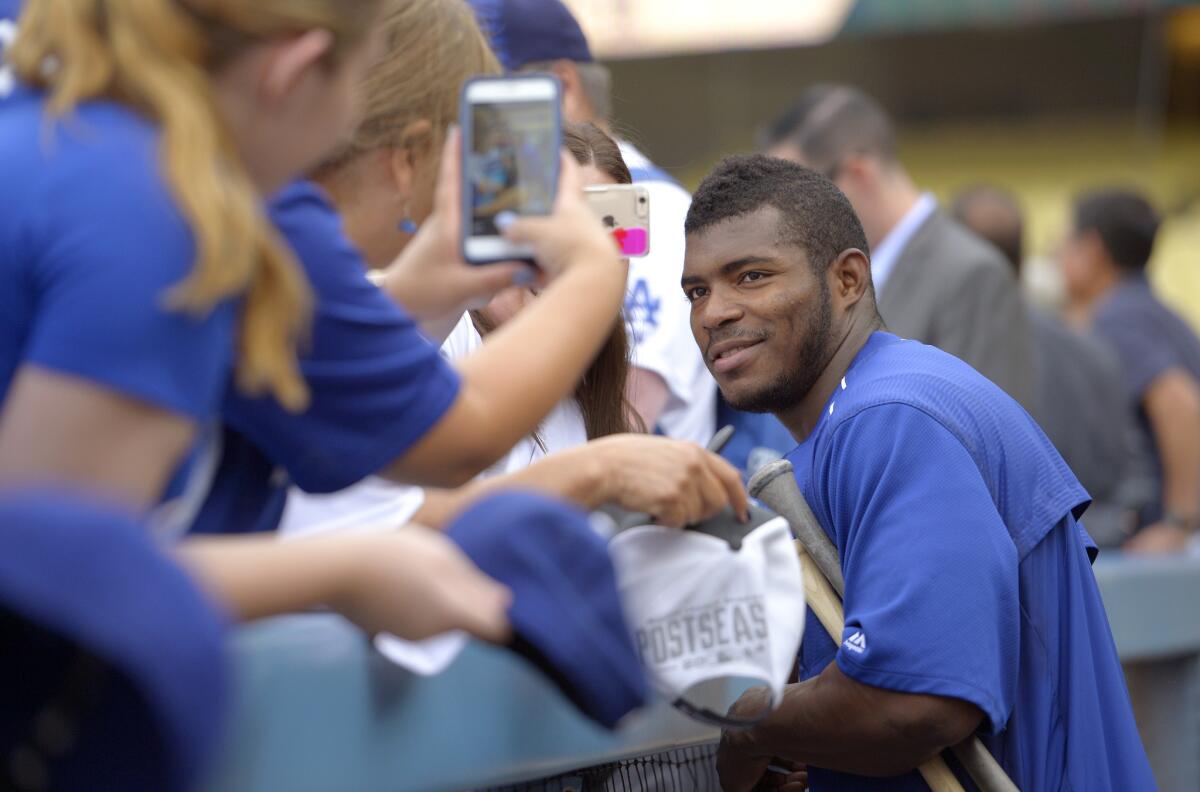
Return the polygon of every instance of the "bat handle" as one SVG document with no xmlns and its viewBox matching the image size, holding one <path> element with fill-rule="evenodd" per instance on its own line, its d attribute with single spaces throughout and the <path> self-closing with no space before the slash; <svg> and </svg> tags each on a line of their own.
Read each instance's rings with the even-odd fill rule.
<svg viewBox="0 0 1200 792">
<path fill-rule="evenodd" d="M 807 603 L 835 644 L 841 643 L 844 624 L 844 615 L 842 603 L 811 556 L 806 551 L 803 545 L 798 541 L 795 545 L 800 558 Z M 942 758 L 938 756 L 919 766 L 917 770 L 933 792 L 966 792 Z"/>
<path fill-rule="evenodd" d="M 836 548 L 820 525 L 796 483 L 792 465 L 786 460 L 778 460 L 761 468 L 751 479 L 748 485 L 748 493 L 762 502 L 789 522 L 797 538 L 804 546 L 839 597 L 844 596 L 845 584 Z"/>
</svg>

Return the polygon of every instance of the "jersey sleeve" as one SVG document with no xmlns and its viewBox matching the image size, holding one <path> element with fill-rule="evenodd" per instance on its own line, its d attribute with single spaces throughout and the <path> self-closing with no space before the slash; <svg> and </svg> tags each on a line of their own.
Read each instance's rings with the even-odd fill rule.
<svg viewBox="0 0 1200 792">
<path fill-rule="evenodd" d="M 847 676 L 868 685 L 904 693 L 937 695 L 968 701 L 983 711 L 993 732 L 1003 729 L 1013 705 L 1018 669 L 1019 610 L 1017 553 L 983 479 L 965 446 L 943 425 L 918 409 L 900 405 L 879 405 L 865 409 L 836 427 L 830 441 L 827 465 L 828 508 L 839 535 L 845 581 L 845 628 L 835 659 Z"/>
<path fill-rule="evenodd" d="M 95 123 L 90 137 L 79 143 L 62 134 L 47 147 L 47 157 L 58 159 L 30 199 L 29 276 L 37 304 L 23 356 L 24 362 L 91 381 L 124 395 L 198 421 L 210 419 L 219 406 L 233 360 L 236 307 L 232 302 L 222 303 L 204 315 L 193 315 L 167 306 L 169 290 L 183 282 L 193 268 L 196 254 L 193 236 L 158 174 L 157 149 L 151 134 L 133 131 L 127 136 Z"/>
<path fill-rule="evenodd" d="M 630 333 L 633 366 L 661 375 L 676 403 L 689 404 L 695 397 L 692 391 L 696 368 L 704 368 L 703 360 L 691 332 L 690 307 L 680 286 L 684 254 L 683 226 L 691 199 L 681 187 L 663 182 L 642 182 L 650 192 L 651 214 L 650 254 L 643 258 L 631 259 L 624 313 Z"/>
<path fill-rule="evenodd" d="M 226 405 L 226 420 L 253 441 L 275 464 L 284 467 L 295 484 L 309 492 L 334 492 L 386 467 L 416 444 L 447 412 L 459 394 L 460 378 L 404 311 L 367 279 L 361 257 L 342 233 L 339 217 L 314 186 L 291 188 L 272 204 L 272 218 L 299 257 L 315 292 L 316 305 L 310 343 L 301 356 L 301 368 L 310 389 L 310 408 L 302 414 L 290 414 L 272 399 L 249 399 L 233 393 Z"/>
</svg>

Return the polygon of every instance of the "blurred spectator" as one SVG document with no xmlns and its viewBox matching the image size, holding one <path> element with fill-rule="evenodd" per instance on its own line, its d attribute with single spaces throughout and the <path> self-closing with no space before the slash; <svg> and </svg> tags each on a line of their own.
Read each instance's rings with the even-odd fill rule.
<svg viewBox="0 0 1200 792">
<path fill-rule="evenodd" d="M 1183 549 L 1200 524 L 1200 343 L 1189 326 L 1154 295 L 1146 275 L 1161 217 L 1142 195 L 1122 190 L 1103 190 L 1079 196 L 1074 207 L 1073 226 L 1060 254 L 1070 309 L 1114 348 L 1124 370 L 1125 387 L 1153 453 L 1157 494 L 1143 518 L 1151 524 L 1129 543 L 1130 550 L 1168 552 Z"/>
<path fill-rule="evenodd" d="M 1094 500 L 1087 513 L 1086 527 L 1099 545 L 1106 546 L 1121 544 L 1136 525 L 1140 478 L 1138 437 L 1126 404 L 1120 366 L 1113 353 L 1097 340 L 1073 331 L 1058 318 L 1030 304 L 1027 308 L 1033 339 L 1033 391 L 1032 414 Z M 963 225 L 997 247 L 1011 265 L 1019 281 L 1024 257 L 1023 213 L 1014 196 L 995 186 L 976 186 L 962 192 L 953 200 L 951 214 Z"/>
<path fill-rule="evenodd" d="M 1030 328 L 1015 277 L 1000 255 L 940 211 L 932 194 L 920 192 L 899 159 L 892 120 L 874 99 L 847 85 L 818 85 L 807 90 L 795 104 L 765 129 L 764 142 L 770 154 L 800 163 L 828 176 L 850 200 L 864 227 L 871 250 L 872 273 L 879 309 L 887 328 L 899 335 L 929 343 L 963 359 L 1027 407 L 1032 403 Z"/>
<path fill-rule="evenodd" d="M 679 289 L 684 250 L 683 226 L 691 195 L 628 141 L 619 140 L 620 151 L 636 182 L 649 189 L 651 208 L 651 250 L 648 256 L 631 260 L 624 311 L 633 344 L 633 371 L 630 380 L 630 400 L 647 427 L 671 437 L 707 444 L 715 429 L 716 387 L 691 336 L 687 304 Z M 564 120 L 573 123 L 592 123 L 611 135 L 611 80 L 607 68 L 593 59 L 586 37 L 572 14 L 560 0 L 470 0 L 483 27 L 490 37 L 493 49 L 507 71 L 538 71 L 556 74 L 562 85 Z"/>
</svg>

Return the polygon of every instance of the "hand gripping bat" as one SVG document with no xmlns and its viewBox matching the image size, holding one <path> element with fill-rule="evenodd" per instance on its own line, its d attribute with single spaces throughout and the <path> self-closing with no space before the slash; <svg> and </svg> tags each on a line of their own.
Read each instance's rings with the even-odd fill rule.
<svg viewBox="0 0 1200 792">
<path fill-rule="evenodd" d="M 797 549 L 800 555 L 808 603 L 835 643 L 840 644 L 844 625 L 844 615 L 841 600 L 845 592 L 844 580 L 836 548 L 820 525 L 796 483 L 791 462 L 780 460 L 762 467 L 748 483 L 748 492 L 789 522 L 797 538 Z M 1016 786 L 975 735 L 950 749 L 982 792 L 1020 792 Z M 920 766 L 918 770 L 933 792 L 963 792 L 963 788 L 940 755 Z"/>
</svg>

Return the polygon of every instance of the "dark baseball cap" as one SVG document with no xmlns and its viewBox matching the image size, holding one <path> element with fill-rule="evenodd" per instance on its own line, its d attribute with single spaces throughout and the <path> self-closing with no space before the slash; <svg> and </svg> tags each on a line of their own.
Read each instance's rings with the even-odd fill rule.
<svg viewBox="0 0 1200 792">
<path fill-rule="evenodd" d="M 648 686 L 618 592 L 616 577 L 605 540 L 592 530 L 585 513 L 562 502 L 532 493 L 508 492 L 483 499 L 456 519 L 446 532 L 483 572 L 509 587 L 514 597 L 508 613 L 515 637 L 510 647 L 535 664 L 580 710 L 608 729 L 647 700 Z"/>
<path fill-rule="evenodd" d="M 488 37 L 494 52 L 507 71 L 516 71 L 531 63 L 559 60 L 591 62 L 593 58 L 586 38 L 579 24 L 568 8 L 559 0 L 469 0 L 483 31 Z"/>
<path fill-rule="evenodd" d="M 152 540 L 145 525 L 131 514 L 60 492 L 8 494 L 0 499 L 0 663 L 0 700 L 5 702 L 0 723 L 0 756 L 22 751 L 24 765 L 0 769 L 0 787 L 9 771 L 53 789 L 189 789 L 199 780 L 219 740 L 227 699 L 229 669 L 223 646 L 226 619 Z"/>
</svg>

